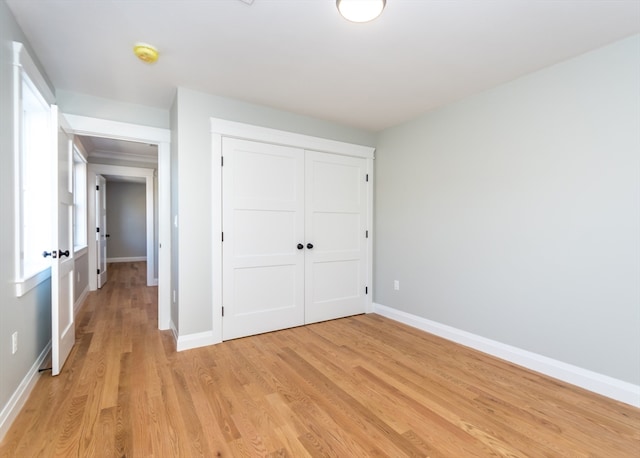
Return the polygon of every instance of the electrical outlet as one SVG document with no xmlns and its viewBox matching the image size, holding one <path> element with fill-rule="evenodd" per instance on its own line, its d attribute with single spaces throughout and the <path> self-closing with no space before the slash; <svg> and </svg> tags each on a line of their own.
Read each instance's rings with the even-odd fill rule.
<svg viewBox="0 0 640 458">
<path fill-rule="evenodd" d="M 400 288 L 399 284 L 399 280 L 394 280 L 394 290 L 398 291 Z"/>
<path fill-rule="evenodd" d="M 17 331 L 12 334 L 12 354 L 14 354 L 17 352 L 18 348 L 18 333 Z"/>
</svg>

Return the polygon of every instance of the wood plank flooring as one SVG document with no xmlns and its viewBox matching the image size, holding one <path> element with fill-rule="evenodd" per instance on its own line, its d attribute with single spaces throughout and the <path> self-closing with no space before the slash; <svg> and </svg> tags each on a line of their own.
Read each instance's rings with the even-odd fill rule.
<svg viewBox="0 0 640 458">
<path fill-rule="evenodd" d="M 1 457 L 300 457 L 313 456 L 358 457 L 380 456 L 479 457 L 640 457 L 640 410 L 618 403 L 446 341 L 376 315 L 359 316 L 226 342 L 215 346 L 177 353 L 171 332 L 157 330 L 156 289 L 145 287 L 145 263 L 110 264 L 110 280 L 103 289 L 90 295 L 77 320 L 77 342 L 60 376 L 43 375 L 0 447 Z"/>
</svg>

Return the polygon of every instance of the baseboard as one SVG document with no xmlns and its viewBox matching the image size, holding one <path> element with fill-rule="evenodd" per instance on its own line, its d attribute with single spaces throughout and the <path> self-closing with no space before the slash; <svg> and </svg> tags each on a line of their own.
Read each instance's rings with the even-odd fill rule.
<svg viewBox="0 0 640 458">
<path fill-rule="evenodd" d="M 123 257 L 107 258 L 107 263 L 113 263 L 132 262 L 136 262 L 145 261 L 147 260 L 146 256 L 143 256 L 139 257 Z"/>
<path fill-rule="evenodd" d="M 84 305 L 85 300 L 90 292 L 88 283 L 87 285 L 74 304 L 74 319 Z"/>
<path fill-rule="evenodd" d="M 51 342 L 49 342 L 38 357 L 13 394 L 3 409 L 0 413 L 0 442 L 1 442 L 15 419 L 23 407 L 35 385 L 40 375 L 39 369 L 45 360 L 51 349 Z"/>
<path fill-rule="evenodd" d="M 373 312 L 391 319 L 460 344 L 518 365 L 610 398 L 640 408 L 640 386 L 562 362 L 557 360 L 489 339 L 446 325 L 379 304 L 374 303 Z"/>
<path fill-rule="evenodd" d="M 178 335 L 174 329 L 174 336 L 177 336 L 176 343 L 177 347 L 177 351 L 182 351 L 206 346 L 213 345 L 219 342 L 214 339 L 213 331 L 208 331 L 204 332 L 185 335 Z"/>
</svg>

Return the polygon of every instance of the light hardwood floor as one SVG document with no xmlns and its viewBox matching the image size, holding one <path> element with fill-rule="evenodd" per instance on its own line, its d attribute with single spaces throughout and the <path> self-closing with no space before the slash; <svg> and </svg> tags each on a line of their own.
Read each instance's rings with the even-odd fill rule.
<svg viewBox="0 0 640 458">
<path fill-rule="evenodd" d="M 110 264 L 110 280 L 103 289 L 90 295 L 77 320 L 77 343 L 60 376 L 43 375 L 0 447 L 1 457 L 63 456 L 86 457 L 188 457 L 335 456 L 340 457 L 385 456 L 474 457 L 478 456 L 541 457 L 640 457 L 640 410 L 548 378 L 375 315 L 358 316 L 226 342 L 219 345 L 177 353 L 170 332 L 156 330 L 156 289 L 145 287 L 145 263 Z"/>
</svg>

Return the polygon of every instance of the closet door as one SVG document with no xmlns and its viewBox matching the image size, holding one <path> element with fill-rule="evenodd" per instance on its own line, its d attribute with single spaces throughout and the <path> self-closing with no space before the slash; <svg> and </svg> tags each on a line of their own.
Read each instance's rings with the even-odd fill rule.
<svg viewBox="0 0 640 458">
<path fill-rule="evenodd" d="M 236 139 L 224 138 L 222 147 L 224 164 L 222 168 L 222 224 L 224 240 L 222 244 L 223 278 L 223 340 L 236 338 L 304 324 L 304 258 L 306 250 L 297 247 L 304 242 L 304 151 L 299 149 Z"/>
<path fill-rule="evenodd" d="M 306 155 L 306 209 L 305 277 L 306 281 L 305 300 L 305 323 L 312 323 L 366 312 L 366 299 L 365 295 L 367 256 L 366 234 L 367 212 L 366 159 L 308 151 Z"/>
</svg>

